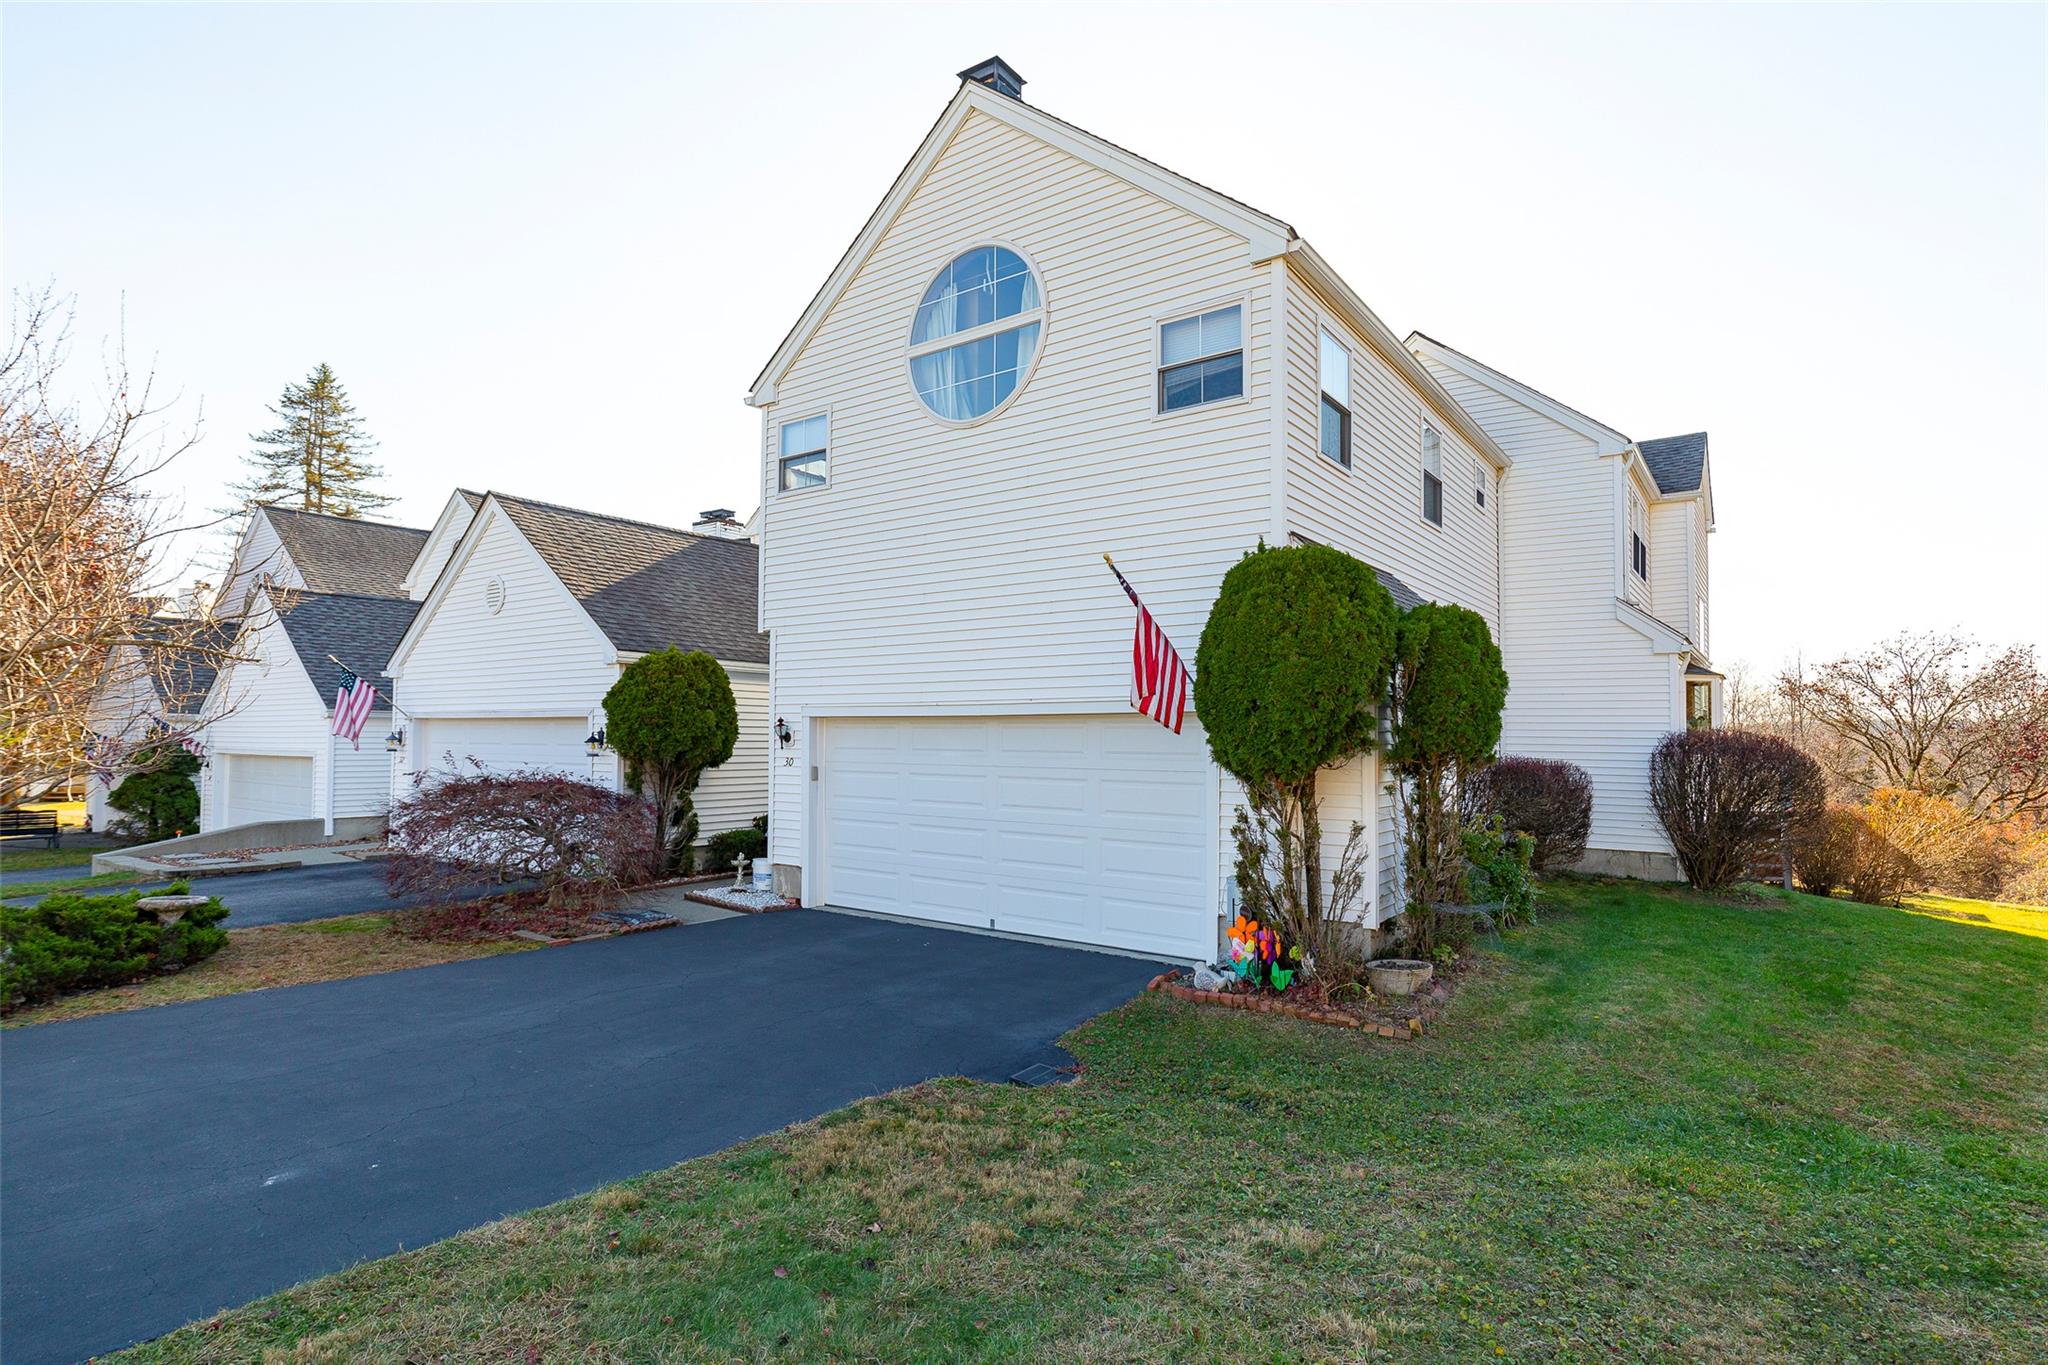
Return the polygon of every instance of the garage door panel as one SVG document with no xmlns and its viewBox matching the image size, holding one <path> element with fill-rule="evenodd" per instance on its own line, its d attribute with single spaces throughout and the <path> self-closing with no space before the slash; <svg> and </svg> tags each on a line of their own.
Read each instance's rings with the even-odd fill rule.
<svg viewBox="0 0 2048 1365">
<path fill-rule="evenodd" d="M 313 783 L 314 761 L 311 757 L 267 755 L 225 755 L 222 760 L 228 773 L 226 824 L 236 825 L 276 820 L 310 818 L 313 811 Z"/>
<path fill-rule="evenodd" d="M 452 755 L 455 771 L 466 774 L 479 770 L 499 774 L 528 769 L 556 773 L 580 780 L 589 780 L 590 762 L 584 743 L 590 725 L 584 717 L 529 718 L 523 717 L 478 717 L 474 718 L 431 718 L 421 722 L 425 758 L 435 769 L 445 768 Z"/>
<path fill-rule="evenodd" d="M 831 904 L 1183 957 L 1205 957 L 1214 951 L 1212 775 L 1198 734 L 1175 736 L 1142 717 L 831 719 L 821 723 L 820 888 Z"/>
</svg>

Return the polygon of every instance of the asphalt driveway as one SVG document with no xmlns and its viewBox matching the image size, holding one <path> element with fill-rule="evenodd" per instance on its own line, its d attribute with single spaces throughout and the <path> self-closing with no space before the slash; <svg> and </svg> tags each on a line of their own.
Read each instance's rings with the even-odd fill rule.
<svg viewBox="0 0 2048 1365">
<path fill-rule="evenodd" d="M 194 893 L 218 896 L 230 909 L 224 928 L 237 929 L 277 923 L 293 923 L 365 912 L 406 908 L 441 901 L 456 901 L 489 895 L 503 888 L 484 882 L 450 897 L 417 895 L 395 899 L 387 894 L 381 865 L 374 861 L 351 861 L 264 872 L 188 878 Z M 174 876 L 141 884 L 153 889 L 168 885 Z M 67 875 L 60 869 L 46 874 L 52 880 Z"/>
<path fill-rule="evenodd" d="M 1056 1059 L 1060 1034 L 1141 990 L 1157 963 L 818 911 L 788 911 L 539 951 L 25 1028 L 0 1034 L 0 1313 L 10 1365 L 71 1361 L 158 1335 L 183 1323 L 314 1276 L 730 1145 L 873 1094 L 947 1074 L 1002 1081 L 1033 1062 Z"/>
</svg>

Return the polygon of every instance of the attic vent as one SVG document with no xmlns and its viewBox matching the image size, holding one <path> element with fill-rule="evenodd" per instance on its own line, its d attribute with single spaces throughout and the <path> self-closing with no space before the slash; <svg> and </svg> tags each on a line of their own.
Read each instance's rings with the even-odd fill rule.
<svg viewBox="0 0 2048 1365">
<path fill-rule="evenodd" d="M 493 577 L 486 582 L 484 589 L 484 601 L 488 612 L 493 615 L 499 614 L 505 605 L 507 593 L 506 585 L 502 577 Z"/>
</svg>

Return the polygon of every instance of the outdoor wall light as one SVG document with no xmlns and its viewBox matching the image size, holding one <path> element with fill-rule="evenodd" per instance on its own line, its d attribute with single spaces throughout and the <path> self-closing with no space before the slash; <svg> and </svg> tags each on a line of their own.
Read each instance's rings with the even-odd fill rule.
<svg viewBox="0 0 2048 1365">
<path fill-rule="evenodd" d="M 406 731 L 401 727 L 387 735 L 385 745 L 387 752 L 395 754 L 403 751 L 406 740 Z"/>
<path fill-rule="evenodd" d="M 606 730 L 601 727 L 591 733 L 586 739 L 585 744 L 587 753 L 592 757 L 598 757 L 603 753 L 607 745 Z"/>
<path fill-rule="evenodd" d="M 792 733 L 785 720 L 778 717 L 774 726 L 774 733 L 776 738 L 781 745 L 787 747 L 792 743 L 793 738 Z"/>
</svg>

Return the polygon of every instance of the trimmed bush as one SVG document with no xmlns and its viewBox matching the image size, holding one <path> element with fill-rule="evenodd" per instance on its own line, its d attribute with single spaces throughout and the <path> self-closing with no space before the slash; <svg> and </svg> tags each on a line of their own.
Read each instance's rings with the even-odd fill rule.
<svg viewBox="0 0 2048 1365">
<path fill-rule="evenodd" d="M 105 895 L 59 893 L 46 896 L 34 907 L 0 907 L 0 945 L 4 945 L 4 959 L 0 959 L 0 1006 L 9 1009 L 82 989 L 121 984 L 196 963 L 218 951 L 227 941 L 226 932 L 217 927 L 229 911 L 216 897 L 165 927 L 152 913 L 137 909 L 137 901 L 148 895 L 188 893 L 188 885 L 176 882 L 167 892 L 131 891 Z"/>
<path fill-rule="evenodd" d="M 603 699 L 608 742 L 626 763 L 626 784 L 638 793 L 644 790 L 653 808 L 657 840 L 665 847 L 668 866 L 681 873 L 691 871 L 698 821 L 691 796 L 704 770 L 724 763 L 732 753 L 739 733 L 736 704 L 725 669 L 704 651 L 684 652 L 672 647 L 644 655 L 626 667 Z"/>
<path fill-rule="evenodd" d="M 1393 741 L 1389 752 L 1399 776 L 1408 903 L 1404 918 L 1409 953 L 1426 959 L 1436 951 L 1439 926 L 1434 904 L 1463 902 L 1466 894 L 1461 788 L 1468 773 L 1492 760 L 1499 736 L 1508 680 L 1498 648 L 1483 617 L 1459 606 L 1423 602 L 1403 615 L 1397 631 L 1397 656 L 1392 675 Z"/>
<path fill-rule="evenodd" d="M 393 853 L 383 861 L 390 894 L 453 895 L 471 887 L 482 874 L 504 881 L 539 880 L 551 909 L 562 909 L 575 900 L 607 897 L 622 887 L 650 880 L 661 865 L 662 851 L 647 800 L 537 769 L 500 774 L 484 772 L 454 777 L 418 774 L 414 792 L 390 810 L 387 835 Z"/>
<path fill-rule="evenodd" d="M 1531 875 L 1535 841 L 1527 833 L 1506 828 L 1497 815 L 1464 830 L 1463 838 L 1469 903 L 1501 903 L 1500 923 L 1514 926 L 1528 922 L 1533 911 L 1534 893 Z"/>
<path fill-rule="evenodd" d="M 1464 815 L 1470 824 L 1497 817 L 1506 830 L 1527 833 L 1533 841 L 1532 870 L 1542 876 L 1569 869 L 1583 857 L 1590 831 L 1593 792 L 1589 774 L 1580 766 L 1566 761 L 1509 755 L 1468 777 L 1461 794 Z"/>
<path fill-rule="evenodd" d="M 192 778 L 200 770 L 200 760 L 179 746 L 163 746 L 137 757 L 142 770 L 131 773 L 107 797 L 108 805 L 125 813 L 144 838 L 154 841 L 197 830 L 201 803 Z"/>
<path fill-rule="evenodd" d="M 1720 890 L 1745 876 L 1750 865 L 1788 834 L 1817 819 L 1825 807 L 1825 778 L 1814 760 L 1776 736 L 1737 730 L 1694 730 L 1671 733 L 1660 743 L 1650 758 L 1650 798 L 1688 880 L 1702 890 Z"/>
<path fill-rule="evenodd" d="M 1325 905 L 1317 773 L 1372 748 L 1393 654 L 1398 613 L 1390 595 L 1367 564 L 1324 545 L 1272 548 L 1261 545 L 1228 570 L 1205 624 L 1196 658 L 1194 700 L 1213 758 L 1245 787 L 1248 805 L 1272 837 L 1240 856 L 1239 876 L 1261 879 L 1285 936 L 1332 972 L 1350 949 L 1338 923 L 1341 908 Z"/>
<path fill-rule="evenodd" d="M 744 856 L 755 861 L 767 854 L 767 818 L 763 816 L 756 818 L 751 826 L 722 832 L 707 841 L 705 864 L 707 871 L 722 871 L 732 869 L 738 857 Z"/>
</svg>

